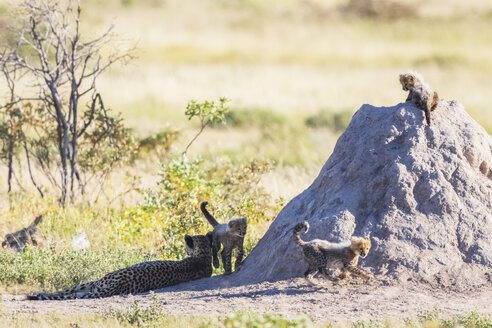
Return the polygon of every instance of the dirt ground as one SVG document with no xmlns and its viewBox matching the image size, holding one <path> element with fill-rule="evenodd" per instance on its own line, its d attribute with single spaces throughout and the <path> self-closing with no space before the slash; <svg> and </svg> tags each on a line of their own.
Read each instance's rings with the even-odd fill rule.
<svg viewBox="0 0 492 328">
<path fill-rule="evenodd" d="M 298 314 L 308 314 L 316 321 L 328 321 L 342 323 L 363 320 L 381 320 L 393 318 L 414 318 L 424 311 L 430 311 L 437 307 L 444 316 L 467 313 L 474 311 L 492 317 L 492 285 L 467 291 L 458 291 L 434 289 L 426 285 L 388 285 L 380 281 L 374 281 L 367 284 L 361 281 L 342 285 L 327 284 L 325 288 L 317 288 L 308 284 L 304 278 L 298 278 L 280 281 L 227 287 L 227 281 L 217 276 L 160 290 L 156 294 L 160 300 L 164 312 L 175 315 L 189 315 L 222 316 L 241 309 L 247 309 L 262 313 L 280 313 L 292 317 Z M 5 313 L 45 313 L 53 311 L 70 314 L 103 312 L 109 309 L 126 309 L 137 299 L 141 307 L 149 306 L 152 298 L 148 294 L 121 296 L 102 299 L 59 301 L 31 301 L 23 300 L 21 295 L 3 295 L 1 305 Z M 211 288 L 219 284 L 220 288 Z"/>
</svg>

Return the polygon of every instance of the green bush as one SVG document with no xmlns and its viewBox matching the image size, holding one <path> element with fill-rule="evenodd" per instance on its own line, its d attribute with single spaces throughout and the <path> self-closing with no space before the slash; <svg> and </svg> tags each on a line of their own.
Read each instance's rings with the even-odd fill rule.
<svg viewBox="0 0 492 328">
<path fill-rule="evenodd" d="M 160 173 L 162 178 L 157 191 L 150 191 L 145 194 L 145 200 L 142 209 L 149 213 L 161 213 L 163 220 L 161 227 L 161 231 L 163 239 L 163 256 L 171 258 L 184 256 L 184 247 L 182 238 L 183 234 L 202 234 L 212 229 L 210 225 L 203 216 L 199 208 L 201 202 L 207 201 L 211 203 L 213 211 L 219 222 L 225 222 L 235 217 L 247 217 L 250 228 L 259 222 L 270 222 L 282 204 L 276 202 L 258 185 L 261 175 L 269 171 L 272 166 L 270 162 L 253 161 L 245 164 L 235 164 L 227 157 L 221 157 L 213 159 L 199 158 L 188 159 L 185 155 L 162 165 Z M 246 237 L 246 253 L 249 253 L 262 232 L 250 229 Z"/>
</svg>

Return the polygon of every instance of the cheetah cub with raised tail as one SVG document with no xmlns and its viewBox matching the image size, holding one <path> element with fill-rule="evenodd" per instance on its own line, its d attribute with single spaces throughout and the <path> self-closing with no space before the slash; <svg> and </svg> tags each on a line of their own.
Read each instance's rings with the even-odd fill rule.
<svg viewBox="0 0 492 328">
<path fill-rule="evenodd" d="M 215 268 L 219 268 L 218 252 L 223 245 L 223 249 L 221 252 L 222 261 L 224 269 L 226 275 L 231 274 L 232 270 L 232 251 L 237 248 L 237 252 L 235 266 L 235 271 L 239 270 L 242 264 L 242 260 L 244 255 L 244 249 L 243 247 L 245 235 L 247 231 L 247 218 L 242 218 L 232 219 L 227 223 L 219 224 L 217 220 L 210 214 L 206 208 L 209 202 L 201 202 L 201 210 L 205 217 L 214 228 L 212 235 L 213 263 Z"/>
<path fill-rule="evenodd" d="M 400 82 L 404 91 L 409 91 L 406 101 L 411 101 L 416 107 L 425 112 L 425 115 L 428 126 L 431 124 L 431 111 L 433 111 L 437 108 L 439 101 L 439 97 L 436 92 L 431 90 L 429 86 L 424 80 L 422 76 L 416 72 L 411 71 L 400 75 Z"/>
<path fill-rule="evenodd" d="M 359 257 L 365 258 L 370 250 L 371 244 L 369 234 L 362 238 L 353 236 L 349 242 L 341 243 L 334 243 L 323 240 L 317 239 L 307 242 L 303 241 L 300 236 L 300 230 L 305 229 L 308 233 L 309 227 L 308 221 L 304 221 L 297 224 L 294 228 L 293 233 L 295 243 L 301 247 L 304 254 L 305 261 L 308 263 L 309 267 L 304 274 L 307 281 L 314 285 L 318 285 L 311 280 L 318 272 L 324 279 L 339 281 L 348 277 L 352 273 L 367 279 L 374 277 L 357 267 Z M 327 268 L 338 269 L 342 271 L 340 275 L 334 279 L 327 275 Z"/>
</svg>

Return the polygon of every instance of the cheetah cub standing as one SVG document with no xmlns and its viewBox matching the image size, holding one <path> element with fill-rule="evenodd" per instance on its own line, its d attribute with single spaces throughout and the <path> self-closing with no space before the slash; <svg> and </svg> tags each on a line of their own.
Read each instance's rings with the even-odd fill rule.
<svg viewBox="0 0 492 328">
<path fill-rule="evenodd" d="M 231 274 L 232 270 L 232 251 L 237 248 L 237 252 L 235 266 L 235 271 L 239 270 L 242 264 L 242 260 L 244 255 L 244 249 L 243 247 L 245 235 L 247 231 L 247 218 L 242 218 L 232 219 L 227 223 L 219 224 L 217 220 L 210 214 L 206 208 L 209 202 L 201 202 L 201 210 L 205 217 L 214 228 L 212 236 L 213 264 L 215 268 L 219 267 L 218 253 L 222 244 L 223 248 L 221 254 L 224 270 L 226 275 Z"/>
<path fill-rule="evenodd" d="M 425 82 L 420 74 L 416 72 L 411 71 L 404 74 L 400 74 L 400 82 L 404 91 L 410 91 L 406 101 L 410 101 L 415 104 L 416 107 L 425 112 L 425 115 L 428 126 L 431 122 L 430 112 L 435 110 L 438 106 L 439 100 L 438 94 L 430 89 L 429 85 Z"/>
<path fill-rule="evenodd" d="M 303 221 L 296 225 L 293 231 L 294 240 L 302 249 L 305 259 L 309 266 L 308 270 L 304 274 L 307 281 L 314 285 L 318 285 L 311 280 L 318 272 L 324 279 L 339 281 L 350 276 L 350 272 L 366 279 L 372 278 L 372 276 L 357 267 L 359 257 L 366 257 L 371 247 L 371 241 L 368 233 L 364 238 L 358 237 L 352 237 L 350 242 L 344 243 L 332 243 L 325 240 L 316 239 L 308 242 L 303 241 L 300 236 L 300 230 L 305 229 L 308 233 L 309 227 L 308 221 Z M 333 279 L 327 275 L 327 267 L 334 269 L 341 269 L 342 273 L 337 278 Z"/>
</svg>

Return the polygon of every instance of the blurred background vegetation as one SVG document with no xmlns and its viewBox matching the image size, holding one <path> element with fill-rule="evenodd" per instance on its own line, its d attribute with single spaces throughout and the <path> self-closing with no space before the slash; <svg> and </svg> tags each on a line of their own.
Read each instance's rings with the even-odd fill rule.
<svg viewBox="0 0 492 328">
<path fill-rule="evenodd" d="M 175 259 L 184 257 L 183 235 L 204 232 L 211 229 L 199 211 L 199 203 L 207 199 L 220 222 L 239 216 L 248 216 L 247 253 L 251 250 L 285 203 L 310 185 L 331 153 L 337 139 L 361 104 L 391 106 L 404 101 L 406 96 L 398 81 L 398 74 L 410 69 L 419 71 L 444 100 L 454 99 L 463 104 L 471 116 L 492 134 L 492 117 L 489 113 L 492 70 L 492 2 L 483 0 L 199 0 L 82 0 L 82 31 L 91 38 L 113 23 L 120 43 L 128 47 L 137 45 L 137 58 L 127 65 L 115 66 L 101 77 L 99 87 L 107 107 L 122 114 L 124 125 L 130 128 L 136 143 L 137 154 L 127 166 L 115 167 L 103 189 L 62 208 L 48 190 L 44 199 L 23 182 L 29 178 L 26 170 L 18 172 L 15 178 L 19 183 L 12 193 L 7 193 L 5 167 L 0 168 L 0 232 L 1 236 L 26 226 L 39 214 L 46 213 L 39 230 L 46 243 L 38 248 L 29 248 L 19 254 L 0 249 L 0 290 L 19 292 L 58 289 L 100 277 L 109 271 L 149 259 Z M 183 157 L 182 152 L 201 127 L 199 120 L 186 118 L 185 111 L 190 100 L 215 100 L 226 96 L 230 101 L 224 124 L 211 122 Z M 8 27 L 16 24 L 10 12 L 13 1 L 0 0 L 0 39 L 9 41 Z M 92 246 L 87 251 L 72 251 L 69 237 L 83 231 L 87 233 Z"/>
</svg>

